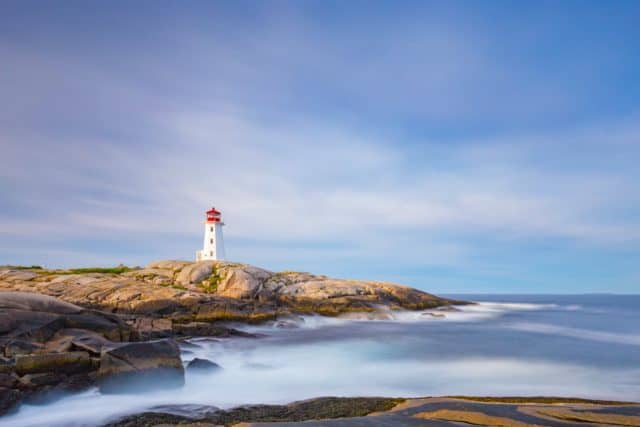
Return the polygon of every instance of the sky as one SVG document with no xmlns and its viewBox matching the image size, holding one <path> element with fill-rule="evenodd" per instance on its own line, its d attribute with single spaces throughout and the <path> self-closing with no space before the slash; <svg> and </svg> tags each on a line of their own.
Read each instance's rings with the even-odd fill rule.
<svg viewBox="0 0 640 427">
<path fill-rule="evenodd" d="M 438 293 L 639 293 L 640 281 L 640 1 L 232 1 L 0 1 L 0 264 L 37 264 L 49 267 L 143 265 L 158 259 L 192 259 L 202 243 L 204 211 L 213 205 L 223 213 L 226 253 L 230 260 L 254 264 L 274 271 L 296 270 L 347 278 L 395 281 Z"/>
</svg>

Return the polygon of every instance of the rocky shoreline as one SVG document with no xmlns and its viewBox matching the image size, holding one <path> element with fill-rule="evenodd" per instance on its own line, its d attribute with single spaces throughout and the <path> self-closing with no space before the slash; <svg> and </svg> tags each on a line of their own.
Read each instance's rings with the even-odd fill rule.
<svg viewBox="0 0 640 427">
<path fill-rule="evenodd" d="M 464 302 L 441 298 L 408 287 L 380 282 L 340 280 L 303 273 L 273 273 L 247 265 L 219 262 L 160 261 L 143 268 L 48 270 L 37 268 L 0 268 L 0 415 L 13 411 L 23 402 L 39 404 L 92 387 L 98 387 L 102 393 L 131 393 L 155 387 L 171 388 L 183 386 L 185 370 L 211 370 L 222 369 L 213 361 L 195 358 L 185 368 L 180 353 L 188 350 L 190 337 L 256 338 L 260 337 L 229 327 L 228 320 L 252 323 L 279 319 L 276 324 L 289 325 L 286 317 L 307 314 L 333 316 L 360 313 L 372 318 L 385 318 L 393 310 L 425 310 L 424 315 L 440 317 Z M 603 425 L 640 426 L 640 404 L 560 398 L 487 398 L 455 397 L 411 399 L 379 397 L 324 397 L 283 405 L 252 405 L 223 410 L 213 407 L 184 408 L 179 406 L 157 408 L 111 421 L 108 427 L 177 426 L 207 427 L 214 426 L 377 426 L 381 425 L 444 426 L 465 424 L 521 427 L 534 426 Z"/>
<path fill-rule="evenodd" d="M 640 407 L 639 403 L 549 397 L 504 397 L 500 398 L 482 397 L 442 397 L 410 399 L 371 397 L 352 398 L 324 397 L 282 405 L 254 405 L 225 410 L 200 408 L 199 414 L 190 417 L 169 413 L 180 408 L 166 408 L 162 411 L 151 411 L 122 418 L 104 427 L 117 427 L 188 426 L 197 427 L 234 426 L 302 426 L 306 427 L 325 426 L 357 427 L 370 426 L 444 426 L 477 425 L 503 427 L 557 427 L 614 425 L 625 426 L 640 426 Z"/>
<path fill-rule="evenodd" d="M 148 387 L 151 377 L 156 385 L 159 379 L 165 387 L 180 387 L 184 382 L 184 370 L 180 356 L 179 341 L 190 337 L 256 337 L 225 325 L 224 321 L 261 322 L 294 315 L 313 314 L 336 316 L 356 312 L 379 318 L 387 317 L 390 310 L 419 310 L 466 303 L 438 297 L 409 287 L 382 282 L 331 279 L 325 276 L 291 272 L 274 273 L 249 265 L 217 261 L 191 262 L 170 260 L 155 262 L 144 268 L 46 270 L 38 267 L 0 268 L 0 415 L 10 411 L 23 402 L 37 403 L 47 401 L 97 385 L 103 393 L 117 393 Z M 199 366 L 207 366 L 206 361 L 200 361 Z"/>
</svg>

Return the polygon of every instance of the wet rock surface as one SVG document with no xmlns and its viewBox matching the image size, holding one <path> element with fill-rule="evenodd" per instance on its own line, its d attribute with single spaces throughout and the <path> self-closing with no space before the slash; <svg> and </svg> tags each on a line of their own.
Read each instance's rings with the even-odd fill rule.
<svg viewBox="0 0 640 427">
<path fill-rule="evenodd" d="M 400 399 L 382 398 L 345 398 L 327 397 L 292 403 L 288 405 L 257 405 L 241 407 L 223 411 L 195 411 L 187 417 L 174 408 L 166 408 L 167 413 L 162 413 L 163 408 L 154 408 L 159 412 L 148 412 L 123 418 L 107 426 L 112 427 L 175 426 L 208 426 L 219 425 L 266 426 L 335 427 L 424 426 L 446 426 L 477 425 L 501 427 L 569 427 L 611 425 L 640 426 L 640 404 L 594 401 L 578 399 L 548 398 L 450 398 Z"/>
<path fill-rule="evenodd" d="M 216 363 L 206 359 L 196 358 L 190 361 L 187 365 L 187 370 L 195 372 L 213 372 L 222 368 Z"/>
<path fill-rule="evenodd" d="M 175 388 L 184 385 L 184 370 L 180 356 L 180 350 L 178 345 L 175 341 L 167 339 L 153 341 L 122 343 L 103 348 L 101 354 L 98 374 L 100 391 L 104 393 L 118 393 L 144 390 L 156 387 L 169 388 Z"/>
<path fill-rule="evenodd" d="M 141 383 L 147 377 L 163 381 L 164 385 L 182 385 L 184 377 L 178 344 L 170 340 L 139 342 L 139 332 L 118 315 L 83 308 L 48 296 L 31 293 L 11 292 L 0 292 L 0 392 L 0 415 L 14 408 L 22 401 L 37 403 L 46 401 L 99 384 L 107 390 L 114 391 L 127 385 Z"/>
<path fill-rule="evenodd" d="M 149 412 L 124 418 L 108 425 L 110 427 L 138 427 L 147 426 L 196 424 L 197 425 L 221 425 L 228 426 L 240 423 L 260 421 L 265 422 L 292 421 L 301 421 L 317 419 L 328 419 L 346 417 L 363 416 L 373 412 L 387 410 L 392 408 L 405 399 L 377 398 L 345 398 L 325 397 L 305 401 L 295 402 L 288 405 L 252 405 L 207 413 L 203 416 L 187 417 L 176 414 L 174 409 L 171 414 Z"/>
</svg>

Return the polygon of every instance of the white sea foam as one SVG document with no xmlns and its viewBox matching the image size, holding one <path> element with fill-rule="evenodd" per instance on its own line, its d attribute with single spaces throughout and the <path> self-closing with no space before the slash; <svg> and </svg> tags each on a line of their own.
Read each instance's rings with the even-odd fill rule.
<svg viewBox="0 0 640 427">
<path fill-rule="evenodd" d="M 513 311 L 527 311 L 557 309 L 562 310 L 579 310 L 580 306 L 575 305 L 569 306 L 562 306 L 555 304 L 514 303 L 480 302 L 473 304 L 439 308 L 419 311 L 399 310 L 390 310 L 383 307 L 376 313 L 351 313 L 336 317 L 328 317 L 316 315 L 297 316 L 283 319 L 263 325 L 249 326 L 238 324 L 233 326 L 252 332 L 267 332 L 284 326 L 307 329 L 314 329 L 326 327 L 347 326 L 354 322 L 474 322 L 496 318 Z"/>
<path fill-rule="evenodd" d="M 457 345 L 451 339 L 457 328 L 469 328 L 464 323 L 485 321 L 519 311 L 524 315 L 543 310 L 580 310 L 580 308 L 553 304 L 535 304 L 483 302 L 473 305 L 456 307 L 454 311 L 426 310 L 439 318 L 423 312 L 388 312 L 379 320 L 368 315 L 360 318 L 331 318 L 312 316 L 292 320 L 299 326 L 295 329 L 279 329 L 275 324 L 251 328 L 271 335 L 263 339 L 192 339 L 193 344 L 183 355 L 185 363 L 195 357 L 206 358 L 220 364 L 223 369 L 214 373 L 199 374 L 187 373 L 185 386 L 177 390 L 163 390 L 133 395 L 102 395 L 95 389 L 71 396 L 45 406 L 23 405 L 17 413 L 0 419 L 0 426 L 24 427 L 63 426 L 75 427 L 100 425 L 117 416 L 143 411 L 156 406 L 190 404 L 215 406 L 224 408 L 253 403 L 282 403 L 313 397 L 330 395 L 345 396 L 379 395 L 412 397 L 430 395 L 465 394 L 494 395 L 556 395 L 614 399 L 640 399 L 640 370 L 609 365 L 579 364 L 575 360 L 541 359 L 536 355 L 526 358 L 499 345 L 487 351 L 485 345 L 478 347 L 467 330 L 464 341 Z M 516 330 L 581 338 L 595 341 L 640 344 L 639 336 L 564 327 L 532 322 L 510 324 L 505 322 L 505 326 Z M 448 325 L 449 330 L 437 340 L 429 332 L 437 333 L 439 324 Z M 418 329 L 414 326 L 429 323 L 429 328 Z M 494 322 L 493 332 L 498 333 L 500 326 Z M 380 336 L 377 331 L 388 331 Z"/>
<path fill-rule="evenodd" d="M 259 341 L 235 340 L 207 344 L 195 351 L 195 356 L 208 358 L 221 364 L 225 369 L 215 373 L 194 375 L 188 373 L 185 388 L 132 395 L 102 395 L 95 390 L 69 397 L 45 407 L 24 405 L 17 414 L 0 419 L 0 425 L 17 427 L 64 426 L 88 426 L 103 423 L 114 416 L 141 411 L 159 405 L 200 404 L 226 408 L 242 404 L 261 403 L 282 403 L 324 395 L 350 396 L 377 395 L 417 397 L 427 395 L 467 394 L 498 395 L 525 395 L 540 394 L 629 399 L 640 398 L 639 389 L 632 384 L 625 385 L 623 378 L 634 373 L 577 366 L 569 363 L 556 363 L 500 357 L 471 357 L 428 359 L 412 358 L 379 358 L 379 353 L 389 351 L 384 343 L 365 339 L 334 342 L 324 342 L 299 345 L 261 345 Z"/>
</svg>

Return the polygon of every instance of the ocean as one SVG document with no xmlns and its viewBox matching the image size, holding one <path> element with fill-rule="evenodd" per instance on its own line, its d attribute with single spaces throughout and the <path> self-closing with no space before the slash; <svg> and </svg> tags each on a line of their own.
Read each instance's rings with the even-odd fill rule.
<svg viewBox="0 0 640 427">
<path fill-rule="evenodd" d="M 394 312 L 385 319 L 367 319 L 365 315 L 346 318 L 303 317 L 259 326 L 235 325 L 239 328 L 264 335 L 257 339 L 238 338 L 226 339 L 194 338 L 182 349 L 185 362 L 197 357 L 209 359 L 221 365 L 223 370 L 206 374 L 187 373 L 186 384 L 182 389 L 165 390 L 160 386 L 152 392 L 129 395 L 103 395 L 94 389 L 70 396 L 46 405 L 23 405 L 17 413 L 0 419 L 1 426 L 97 426 L 123 415 L 160 407 L 179 413 L 197 412 L 202 405 L 224 408 L 253 403 L 283 403 L 321 396 L 389 396 L 410 397 L 452 395 L 529 396 L 561 396 L 640 401 L 640 295 L 448 295 L 453 298 L 475 301 L 476 305 L 458 307 L 454 311 Z"/>
</svg>

